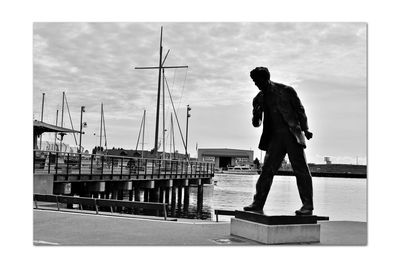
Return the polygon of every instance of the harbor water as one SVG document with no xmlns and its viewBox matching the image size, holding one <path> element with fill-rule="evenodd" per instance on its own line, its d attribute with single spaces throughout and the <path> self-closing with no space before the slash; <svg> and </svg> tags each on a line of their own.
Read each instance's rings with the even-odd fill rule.
<svg viewBox="0 0 400 267">
<path fill-rule="evenodd" d="M 367 221 L 367 179 L 337 178 L 313 177 L 314 201 L 314 214 L 320 216 L 329 216 L 330 220 L 339 221 Z M 203 219 L 214 219 L 214 209 L 237 210 L 242 210 L 244 206 L 248 205 L 252 202 L 258 175 L 239 175 L 215 174 L 213 185 L 204 186 L 204 194 Z M 275 176 L 270 193 L 264 208 L 265 215 L 294 215 L 294 211 L 301 207 L 301 203 L 297 188 L 295 176 Z M 197 189 L 193 187 L 190 192 L 191 193 L 189 211 L 192 215 L 195 213 L 196 204 L 195 199 Z M 230 216 L 219 216 L 219 220 L 224 221 L 230 220 Z"/>
</svg>

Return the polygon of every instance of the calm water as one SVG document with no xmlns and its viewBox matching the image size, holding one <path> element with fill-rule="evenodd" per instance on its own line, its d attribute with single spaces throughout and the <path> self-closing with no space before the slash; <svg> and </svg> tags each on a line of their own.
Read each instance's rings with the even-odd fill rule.
<svg viewBox="0 0 400 267">
<path fill-rule="evenodd" d="M 367 179 L 329 178 L 313 177 L 314 199 L 314 214 L 321 216 L 329 216 L 331 220 L 367 221 Z M 207 217 L 211 216 L 214 220 L 214 209 L 227 209 L 232 210 L 237 209 L 242 210 L 243 206 L 250 204 L 253 196 L 258 175 L 238 175 L 216 174 L 213 180 L 216 181 L 216 185 L 212 185 L 204 187 L 204 203 L 203 210 Z M 295 210 L 301 207 L 301 203 L 296 184 L 295 177 L 287 176 L 275 176 L 270 193 L 264 208 L 264 213 L 268 215 L 287 215 L 294 214 Z M 196 196 L 196 188 L 191 188 L 191 198 L 190 209 L 194 210 L 196 206 L 195 200 Z M 229 216 L 221 216 L 219 220 L 230 220 Z"/>
</svg>

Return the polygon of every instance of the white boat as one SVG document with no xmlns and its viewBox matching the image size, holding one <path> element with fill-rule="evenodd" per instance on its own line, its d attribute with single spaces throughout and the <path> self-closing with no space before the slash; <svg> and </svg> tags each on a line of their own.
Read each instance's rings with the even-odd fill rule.
<svg viewBox="0 0 400 267">
<path fill-rule="evenodd" d="M 243 174 L 256 175 L 258 174 L 257 169 L 255 169 L 249 166 L 250 165 L 245 165 L 241 166 L 237 165 L 239 166 L 229 167 L 228 166 L 228 170 L 224 170 L 223 173 L 226 174 Z"/>
</svg>

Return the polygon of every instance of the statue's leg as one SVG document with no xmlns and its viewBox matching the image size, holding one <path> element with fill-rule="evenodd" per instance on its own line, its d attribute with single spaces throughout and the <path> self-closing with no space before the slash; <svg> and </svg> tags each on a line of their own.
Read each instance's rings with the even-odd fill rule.
<svg viewBox="0 0 400 267">
<path fill-rule="evenodd" d="M 306 157 L 304 152 L 304 148 L 296 142 L 296 140 L 292 137 L 287 143 L 287 147 L 289 159 L 295 175 L 298 189 L 301 200 L 303 205 L 302 209 L 313 210 L 313 193 L 312 178 L 307 164 Z"/>
<path fill-rule="evenodd" d="M 277 171 L 281 165 L 286 153 L 284 142 L 280 136 L 275 136 L 271 141 L 268 152 L 266 154 L 264 160 L 264 164 L 260 175 L 256 184 L 256 193 L 254 197 L 253 205 L 255 205 L 261 208 L 264 206 L 272 184 L 274 175 Z"/>
</svg>

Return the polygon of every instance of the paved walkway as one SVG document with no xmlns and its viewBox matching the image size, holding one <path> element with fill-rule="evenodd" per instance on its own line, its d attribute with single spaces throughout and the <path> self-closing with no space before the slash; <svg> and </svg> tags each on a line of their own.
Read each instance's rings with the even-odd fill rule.
<svg viewBox="0 0 400 267">
<path fill-rule="evenodd" d="M 140 245 L 165 246 L 169 245 L 182 246 L 186 245 L 199 246 L 209 245 L 216 246 L 225 245 L 234 246 L 263 245 L 254 241 L 230 235 L 230 223 L 179 219 L 175 222 L 171 221 L 153 220 L 128 217 L 121 217 L 83 213 L 63 212 L 34 209 L 34 245 Z M 331 222 L 321 222 L 321 243 L 311 245 L 367 245 L 367 222 L 345 222 L 333 221 Z"/>
</svg>

